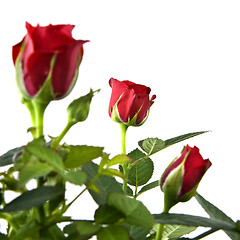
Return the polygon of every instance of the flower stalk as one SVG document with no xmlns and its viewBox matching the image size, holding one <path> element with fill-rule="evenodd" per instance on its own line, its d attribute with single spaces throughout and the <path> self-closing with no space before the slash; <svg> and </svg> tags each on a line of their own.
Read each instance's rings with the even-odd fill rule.
<svg viewBox="0 0 240 240">
<path fill-rule="evenodd" d="M 128 127 L 128 126 L 122 123 L 118 124 L 120 125 L 121 135 L 121 144 L 122 154 L 126 154 L 126 134 Z M 123 172 L 127 179 L 128 175 L 128 163 L 124 163 L 123 165 L 122 163 Z M 125 179 L 123 182 L 123 190 L 126 194 L 127 190 L 127 182 Z"/>
</svg>

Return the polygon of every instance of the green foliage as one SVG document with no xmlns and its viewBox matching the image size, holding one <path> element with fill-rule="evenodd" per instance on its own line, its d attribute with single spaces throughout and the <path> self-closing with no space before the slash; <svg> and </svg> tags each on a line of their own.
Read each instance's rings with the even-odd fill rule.
<svg viewBox="0 0 240 240">
<path fill-rule="evenodd" d="M 113 193 L 111 192 L 123 193 L 122 187 L 120 183 L 116 181 L 116 179 L 115 178 L 111 176 L 107 176 L 103 175 L 99 176 L 98 175 L 99 166 L 96 164 L 92 162 L 90 162 L 82 167 L 82 169 L 87 175 L 86 185 L 88 186 L 90 183 L 90 187 L 89 192 L 90 193 L 94 200 L 98 205 L 102 205 L 106 204 L 108 194 Z M 91 182 L 91 180 L 95 178 L 96 177 L 97 177 L 94 183 L 95 188 L 90 188 L 92 187 Z M 97 190 L 99 191 L 94 191 Z"/>
<path fill-rule="evenodd" d="M 202 217 L 189 215 L 181 214 L 173 214 L 164 213 L 155 215 L 154 216 L 157 223 L 175 225 L 180 225 L 197 227 L 200 226 L 205 227 L 209 227 L 215 229 L 220 229 L 232 231 L 237 231 L 237 229 L 234 223 L 231 223 L 217 219 L 213 219 Z"/>
<path fill-rule="evenodd" d="M 41 160 L 47 163 L 51 166 L 57 171 L 62 172 L 64 171 L 64 166 L 63 161 L 61 157 L 55 150 L 50 148 L 46 146 L 42 146 L 38 144 L 32 143 L 30 143 L 24 148 L 33 155 L 37 157 Z"/>
<path fill-rule="evenodd" d="M 154 188 L 159 186 L 159 180 L 158 180 L 156 181 L 155 181 L 145 185 L 146 186 L 143 186 L 137 194 L 138 195 L 143 193 Z"/>
<path fill-rule="evenodd" d="M 46 175 L 53 170 L 53 167 L 45 163 L 37 161 L 33 161 L 35 162 L 28 162 L 20 172 L 19 176 L 19 180 L 18 185 L 20 188 L 24 186 L 28 181 L 35 178 L 44 176 Z"/>
<path fill-rule="evenodd" d="M 76 185 L 81 185 L 85 183 L 87 177 L 85 173 L 81 170 L 77 169 L 76 170 L 72 170 L 64 174 L 62 174 L 62 177 L 67 181 Z"/>
<path fill-rule="evenodd" d="M 208 214 L 211 217 L 209 218 L 220 220 L 227 223 L 232 224 L 234 225 L 235 223 L 232 219 L 215 206 L 202 197 L 200 194 L 196 194 L 195 197 L 198 202 Z M 240 233 L 235 232 L 231 231 L 226 231 L 225 229 L 225 233 L 233 240 L 239 240 L 240 238 Z"/>
<path fill-rule="evenodd" d="M 65 225 L 64 232 L 64 233 L 68 235 L 68 239 L 75 240 L 73 239 L 81 240 L 85 240 L 89 239 L 94 235 L 100 230 L 100 227 L 95 224 L 91 221 L 81 220 L 83 221 L 77 221 L 66 226 Z"/>
<path fill-rule="evenodd" d="M 97 239 L 100 240 L 129 240 L 129 235 L 127 231 L 123 227 L 119 226 L 112 225 L 101 229 L 97 234 Z"/>
<path fill-rule="evenodd" d="M 64 189 L 56 187 L 46 186 L 45 187 L 41 187 L 25 192 L 18 197 L 13 200 L 4 207 L 1 211 L 4 212 L 13 212 L 25 210 L 28 210 L 34 207 L 36 207 L 42 205 L 48 201 L 55 198 L 60 195 L 64 192 Z"/>
<path fill-rule="evenodd" d="M 160 139 L 156 138 L 148 138 L 144 140 L 139 141 L 138 143 L 141 148 L 149 155 L 151 155 L 159 151 L 163 150 L 163 149 L 172 145 L 188 139 L 196 136 L 208 132 L 206 131 L 202 131 L 200 132 L 195 132 L 182 135 L 169 139 L 168 139 L 164 141 Z"/>
<path fill-rule="evenodd" d="M 65 145 L 64 148 L 68 153 L 66 159 L 64 160 L 64 164 L 66 168 L 76 168 L 88 163 L 97 158 L 101 156 L 103 152 L 103 147 L 98 147 L 82 145 L 81 146 Z"/>
<path fill-rule="evenodd" d="M 166 225 L 164 226 L 163 239 L 170 238 L 170 239 L 174 238 L 178 238 L 182 236 L 190 233 L 197 229 L 197 227 L 191 226 L 172 225 Z"/>
<path fill-rule="evenodd" d="M 125 222 L 131 225 L 141 226 L 144 227 L 148 228 L 152 228 L 154 224 L 154 219 L 150 212 L 148 210 L 143 204 L 143 203 L 137 200 L 130 198 L 123 194 L 115 193 L 111 193 L 110 195 L 109 193 L 107 200 L 107 204 L 115 208 L 125 216 Z"/>
<path fill-rule="evenodd" d="M 128 178 L 128 182 L 130 185 L 137 186 L 141 186 L 145 184 L 149 181 L 152 176 L 154 168 L 154 166 L 152 160 L 149 158 L 142 160 L 137 163 L 134 165 L 129 169 Z M 136 149 L 131 152 L 127 155 L 130 157 L 135 161 L 145 158 L 146 156 L 143 152 L 138 149 Z"/>
<path fill-rule="evenodd" d="M 0 167 L 9 165 L 13 163 L 16 159 L 17 155 L 20 154 L 23 147 L 19 147 L 12 149 L 8 151 L 4 154 L 0 156 Z"/>
<path fill-rule="evenodd" d="M 121 212 L 119 211 L 114 207 L 110 206 L 106 204 L 104 205 L 99 206 L 99 207 L 96 211 L 94 217 L 96 223 L 99 224 L 113 224 L 118 222 L 123 219 L 124 219 L 125 215 Z"/>
</svg>

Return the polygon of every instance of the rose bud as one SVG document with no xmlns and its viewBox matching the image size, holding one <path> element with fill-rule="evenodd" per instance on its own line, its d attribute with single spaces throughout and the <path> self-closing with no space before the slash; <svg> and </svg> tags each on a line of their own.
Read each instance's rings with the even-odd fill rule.
<svg viewBox="0 0 240 240">
<path fill-rule="evenodd" d="M 110 87 L 112 88 L 112 92 L 110 100 L 109 109 L 109 114 L 112 119 L 117 122 L 122 123 L 128 126 L 138 126 L 144 123 L 148 116 L 149 111 L 151 106 L 154 102 L 152 101 L 157 97 L 154 94 L 149 100 L 149 95 L 151 91 L 149 87 L 131 82 L 126 80 L 122 82 L 116 79 L 111 78 L 109 82 Z"/>
<path fill-rule="evenodd" d="M 187 201 L 196 194 L 196 190 L 200 181 L 205 173 L 211 165 L 209 159 L 204 160 L 200 153 L 198 148 L 196 146 L 192 148 L 187 145 L 182 152 L 179 158 L 173 161 L 167 168 L 163 174 L 160 181 L 160 187 L 164 193 L 165 199 L 165 211 L 169 211 L 172 206 L 179 202 L 183 202 Z"/>
<path fill-rule="evenodd" d="M 73 25 L 49 25 L 45 27 L 38 26 L 34 27 L 27 23 L 26 24 L 27 33 L 22 41 L 12 47 L 12 54 L 13 60 L 16 70 L 16 78 L 19 89 L 23 99 L 28 100 L 34 99 L 45 103 L 51 102 L 49 101 L 62 98 L 69 94 L 76 81 L 78 73 L 78 68 L 82 59 L 83 53 L 83 44 L 88 41 L 79 40 L 75 40 L 72 36 Z"/>
</svg>

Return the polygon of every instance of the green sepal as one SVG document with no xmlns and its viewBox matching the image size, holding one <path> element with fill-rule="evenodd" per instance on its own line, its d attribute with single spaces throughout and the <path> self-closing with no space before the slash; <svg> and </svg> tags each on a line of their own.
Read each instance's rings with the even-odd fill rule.
<svg viewBox="0 0 240 240">
<path fill-rule="evenodd" d="M 16 83 L 23 100 L 23 101 L 27 101 L 31 99 L 32 98 L 27 92 L 25 88 L 24 79 L 23 80 L 22 64 L 20 60 L 21 54 L 23 51 L 25 45 L 24 41 L 23 44 L 21 46 L 20 51 L 16 60 L 15 65 L 15 73 Z"/>
<path fill-rule="evenodd" d="M 178 194 L 181 188 L 182 184 L 183 174 L 184 172 L 183 165 L 181 164 L 168 175 L 162 188 L 162 190 L 164 193 L 164 210 L 167 212 L 176 204 L 179 202 L 178 198 Z"/>
</svg>

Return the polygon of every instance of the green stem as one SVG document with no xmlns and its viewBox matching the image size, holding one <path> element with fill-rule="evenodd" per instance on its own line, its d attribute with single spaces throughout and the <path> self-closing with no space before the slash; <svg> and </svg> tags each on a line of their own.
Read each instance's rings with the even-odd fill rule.
<svg viewBox="0 0 240 240">
<path fill-rule="evenodd" d="M 66 126 L 59 136 L 53 140 L 51 147 L 51 148 L 56 149 L 63 138 L 70 129 L 74 124 L 72 122 L 68 122 Z"/>
<path fill-rule="evenodd" d="M 163 233 L 164 231 L 164 224 L 158 224 L 158 230 L 157 231 L 155 240 L 162 240 Z M 167 207 L 164 206 L 163 213 L 168 213 L 169 211 L 170 210 L 165 208 Z"/>
<path fill-rule="evenodd" d="M 36 129 L 36 131 L 35 138 L 39 138 L 39 137 L 43 136 L 43 125 L 44 113 L 46 108 L 48 104 L 44 104 L 36 101 L 32 101 L 32 102 L 34 109 L 35 117 L 31 119 L 35 121 L 33 123 Z M 34 113 L 31 113 L 31 117 L 32 115 Z"/>
<path fill-rule="evenodd" d="M 126 133 L 128 128 L 129 127 L 122 123 L 120 123 L 121 135 L 121 143 L 122 153 L 125 154 L 126 154 Z M 128 171 L 129 172 L 128 168 L 128 164 L 127 163 L 123 163 L 125 164 L 122 164 L 123 172 L 127 179 L 128 175 Z M 124 180 L 123 185 L 123 190 L 126 194 L 127 192 L 127 182 L 128 181 Z"/>
<path fill-rule="evenodd" d="M 43 136 L 43 125 L 44 113 L 46 108 L 48 104 L 44 104 L 33 100 L 31 102 L 32 106 L 31 111 L 29 108 L 31 116 L 33 125 L 35 127 L 35 131 L 33 135 L 34 138 L 38 138 L 42 136 Z M 43 206 L 39 206 L 36 210 L 37 210 L 37 213 L 39 222 L 44 223 L 45 218 L 45 214 Z M 37 186 L 38 188 L 43 186 L 44 182 L 44 181 L 43 177 L 39 177 L 37 180 Z"/>
</svg>

